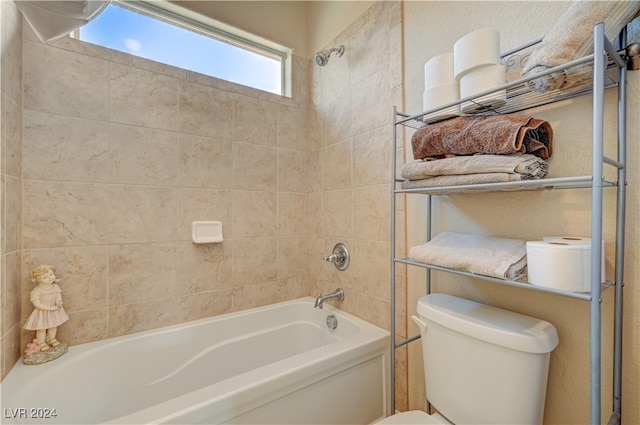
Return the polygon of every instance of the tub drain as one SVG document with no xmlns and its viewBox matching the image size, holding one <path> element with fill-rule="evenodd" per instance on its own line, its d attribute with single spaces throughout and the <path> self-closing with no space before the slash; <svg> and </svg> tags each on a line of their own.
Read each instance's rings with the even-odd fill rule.
<svg viewBox="0 0 640 425">
<path fill-rule="evenodd" d="M 337 328 L 338 322 L 337 318 L 335 315 L 331 314 L 327 316 L 326 320 L 326 324 L 328 328 L 332 330 Z"/>
</svg>

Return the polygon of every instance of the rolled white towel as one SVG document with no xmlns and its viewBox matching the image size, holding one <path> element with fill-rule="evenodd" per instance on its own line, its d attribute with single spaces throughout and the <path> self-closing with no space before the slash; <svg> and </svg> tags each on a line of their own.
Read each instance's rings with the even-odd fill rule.
<svg viewBox="0 0 640 425">
<path fill-rule="evenodd" d="M 450 232 L 442 232 L 426 244 L 412 247 L 409 253 L 409 258 L 414 261 L 461 271 L 498 278 L 516 279 L 526 274 L 526 242 L 522 240 L 501 238 L 496 237 Z"/>
</svg>

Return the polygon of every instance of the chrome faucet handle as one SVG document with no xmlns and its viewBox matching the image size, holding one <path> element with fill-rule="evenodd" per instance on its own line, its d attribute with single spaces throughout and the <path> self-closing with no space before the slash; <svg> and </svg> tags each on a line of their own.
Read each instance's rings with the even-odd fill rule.
<svg viewBox="0 0 640 425">
<path fill-rule="evenodd" d="M 334 246 L 332 254 L 327 256 L 323 256 L 323 260 L 334 264 L 337 269 L 342 271 L 347 269 L 349 265 L 350 258 L 349 257 L 349 252 L 346 246 L 342 243 L 339 243 Z"/>
<path fill-rule="evenodd" d="M 328 256 L 323 256 L 323 260 L 331 263 L 335 263 L 337 262 L 344 261 L 345 256 L 343 252 L 337 252 L 339 253 L 335 253 Z"/>
</svg>

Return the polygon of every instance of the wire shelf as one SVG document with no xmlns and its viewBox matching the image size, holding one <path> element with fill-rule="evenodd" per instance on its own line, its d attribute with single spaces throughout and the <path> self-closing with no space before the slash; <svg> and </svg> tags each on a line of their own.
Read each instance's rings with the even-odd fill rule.
<svg viewBox="0 0 640 425">
<path fill-rule="evenodd" d="M 533 45 L 514 52 L 510 52 L 502 57 L 501 63 L 506 67 L 507 79 L 512 81 L 441 106 L 412 116 L 397 114 L 404 118 L 396 120 L 398 124 L 417 129 L 425 126 L 424 117 L 433 115 L 439 112 L 443 115 L 442 111 L 451 110 L 461 104 L 469 102 L 474 103 L 479 98 L 496 94 L 504 90 L 506 94 L 506 103 L 498 107 L 486 107 L 477 103 L 478 109 L 472 113 L 461 113 L 460 116 L 477 116 L 516 113 L 536 107 L 590 94 L 593 87 L 593 54 L 584 57 L 526 78 L 520 78 L 520 72 L 529 55 L 528 51 Z M 605 75 L 605 88 L 618 87 L 617 77 L 618 61 L 609 55 Z M 536 83 L 545 79 L 551 81 L 565 81 L 559 88 L 546 91 L 536 91 Z M 428 124 L 433 124 L 438 121 L 433 120 Z"/>
</svg>

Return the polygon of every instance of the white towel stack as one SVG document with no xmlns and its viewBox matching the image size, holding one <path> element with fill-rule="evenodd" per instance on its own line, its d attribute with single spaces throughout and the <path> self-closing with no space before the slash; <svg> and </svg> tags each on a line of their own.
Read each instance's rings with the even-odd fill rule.
<svg viewBox="0 0 640 425">
<path fill-rule="evenodd" d="M 426 244 L 415 246 L 410 249 L 409 258 L 413 261 L 481 275 L 505 279 L 516 279 L 526 274 L 526 242 L 522 240 L 449 232 L 442 232 Z"/>
</svg>

